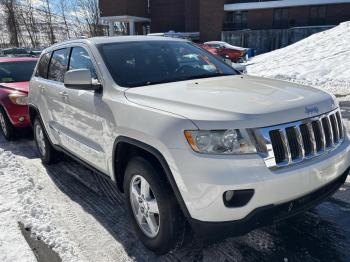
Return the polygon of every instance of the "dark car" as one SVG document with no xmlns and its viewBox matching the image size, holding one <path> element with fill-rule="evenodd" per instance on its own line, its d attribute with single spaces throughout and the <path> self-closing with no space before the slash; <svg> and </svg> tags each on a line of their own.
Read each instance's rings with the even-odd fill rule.
<svg viewBox="0 0 350 262">
<path fill-rule="evenodd" d="M 26 49 L 24 48 L 5 48 L 0 51 L 1 56 L 8 56 L 23 57 L 30 56 L 30 55 Z"/>
</svg>

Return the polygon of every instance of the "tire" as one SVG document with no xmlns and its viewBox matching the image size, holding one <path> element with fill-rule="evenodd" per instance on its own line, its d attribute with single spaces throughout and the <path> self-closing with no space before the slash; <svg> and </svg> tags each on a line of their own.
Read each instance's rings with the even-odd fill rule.
<svg viewBox="0 0 350 262">
<path fill-rule="evenodd" d="M 164 254 L 172 250 L 179 248 L 184 242 L 186 226 L 184 217 L 182 213 L 167 181 L 161 170 L 147 160 L 141 157 L 135 157 L 130 160 L 125 171 L 124 188 L 126 203 L 129 213 L 132 218 L 132 223 L 138 237 L 145 246 L 156 253 L 160 255 Z M 141 196 L 148 190 L 137 190 L 145 180 L 149 184 L 149 196 Z M 158 230 L 150 230 L 149 221 L 154 221 L 155 229 L 158 223 Z M 137 217 L 137 206 L 139 207 L 138 214 L 146 224 L 140 223 Z M 132 203 L 136 196 L 141 197 L 137 203 Z M 158 214 L 155 212 L 154 203 L 156 203 L 158 210 Z M 147 233 L 147 228 L 149 229 Z"/>
<path fill-rule="evenodd" d="M 34 139 L 37 146 L 38 151 L 43 164 L 48 165 L 56 163 L 58 159 L 58 151 L 55 150 L 51 144 L 46 134 L 44 127 L 41 122 L 39 118 L 35 118 L 33 128 L 34 135 Z"/>
<path fill-rule="evenodd" d="M 0 124 L 1 130 L 6 140 L 13 140 L 15 137 L 15 128 L 10 121 L 4 109 L 0 107 Z"/>
</svg>

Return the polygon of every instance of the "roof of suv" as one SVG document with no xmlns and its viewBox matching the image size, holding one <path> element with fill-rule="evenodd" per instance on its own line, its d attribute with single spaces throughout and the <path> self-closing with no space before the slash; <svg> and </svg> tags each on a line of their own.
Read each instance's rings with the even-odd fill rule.
<svg viewBox="0 0 350 262">
<path fill-rule="evenodd" d="M 145 41 L 186 41 L 186 40 L 175 38 L 164 37 L 156 36 L 119 36 L 115 37 L 96 37 L 88 39 L 89 40 L 95 44 L 109 43 L 120 42 L 126 42 Z"/>
<path fill-rule="evenodd" d="M 51 47 L 54 47 L 66 44 L 83 42 L 96 45 L 100 44 L 104 44 L 120 42 L 133 42 L 154 41 L 187 41 L 187 40 L 176 38 L 165 37 L 153 36 L 117 36 L 113 37 L 99 37 L 76 39 L 69 40 L 59 43 L 55 44 L 47 49 L 51 49 Z"/>
</svg>

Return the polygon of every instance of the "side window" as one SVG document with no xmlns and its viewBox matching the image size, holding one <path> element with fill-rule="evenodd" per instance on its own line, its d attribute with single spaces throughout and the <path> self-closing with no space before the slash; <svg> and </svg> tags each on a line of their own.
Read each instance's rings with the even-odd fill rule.
<svg viewBox="0 0 350 262">
<path fill-rule="evenodd" d="M 51 53 L 45 53 L 41 58 L 38 64 L 37 70 L 36 71 L 35 76 L 47 79 L 48 68 L 48 66 L 50 59 Z"/>
<path fill-rule="evenodd" d="M 71 52 L 69 67 L 69 70 L 80 69 L 89 69 L 91 73 L 92 78 L 94 79 L 98 79 L 95 68 L 88 53 L 84 48 L 80 47 L 74 47 Z"/>
<path fill-rule="evenodd" d="M 55 51 L 54 50 L 49 67 L 48 75 L 48 79 L 56 81 L 61 82 L 63 83 L 64 79 L 64 75 L 66 71 L 67 67 L 67 49 L 60 49 Z"/>
</svg>

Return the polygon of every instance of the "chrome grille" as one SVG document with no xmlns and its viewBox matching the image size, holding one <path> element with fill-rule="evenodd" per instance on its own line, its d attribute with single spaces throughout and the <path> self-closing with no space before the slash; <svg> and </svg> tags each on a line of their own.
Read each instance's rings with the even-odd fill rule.
<svg viewBox="0 0 350 262">
<path fill-rule="evenodd" d="M 299 121 L 276 126 L 257 129 L 253 131 L 259 154 L 263 157 L 267 167 L 272 168 L 287 166 L 322 155 L 336 148 L 343 141 L 344 135 L 343 126 L 339 109 L 326 114 L 304 120 Z"/>
</svg>

